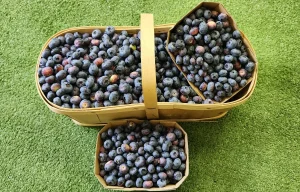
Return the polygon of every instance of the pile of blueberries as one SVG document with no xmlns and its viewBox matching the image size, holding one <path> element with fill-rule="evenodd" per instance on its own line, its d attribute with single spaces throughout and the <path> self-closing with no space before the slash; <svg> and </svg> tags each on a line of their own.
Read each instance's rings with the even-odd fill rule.
<svg viewBox="0 0 300 192">
<path fill-rule="evenodd" d="M 149 121 L 145 121 L 141 124 L 137 124 L 133 122 L 129 122 L 127 125 L 110 128 L 101 134 L 101 139 L 102 141 L 99 156 L 100 174 L 104 179 L 107 185 L 112 186 L 145 188 L 158 187 L 164 187 L 168 184 L 175 184 L 183 178 L 186 167 L 186 159 L 187 159 L 184 148 L 185 144 L 184 135 L 182 131 L 176 128 L 170 127 L 166 127 L 161 124 L 152 125 Z"/>
<path fill-rule="evenodd" d="M 156 70 L 157 92 L 158 102 L 178 102 L 195 104 L 199 104 L 203 103 L 205 104 L 209 104 L 213 103 L 211 99 L 207 99 L 203 101 L 201 97 L 199 97 L 195 91 L 189 85 L 187 81 L 182 72 L 180 72 L 173 62 L 166 50 L 165 47 L 167 36 L 167 34 L 163 33 L 155 36 L 155 60 Z"/>
<path fill-rule="evenodd" d="M 96 29 L 91 33 L 67 33 L 63 36 L 51 39 L 47 48 L 43 51 L 40 61 L 40 67 L 38 71 L 40 85 L 43 92 L 48 100 L 59 106 L 67 108 L 83 108 L 98 107 L 136 103 L 142 103 L 143 101 L 141 78 L 140 47 L 140 34 L 129 35 L 127 31 L 116 33 L 114 27 L 110 26 L 103 31 Z"/>
<path fill-rule="evenodd" d="M 180 66 L 188 81 L 194 84 L 203 94 L 205 98 L 217 101 L 221 101 L 226 97 L 231 96 L 233 92 L 246 85 L 249 78 L 250 78 L 255 67 L 255 63 L 249 58 L 246 48 L 242 41 L 240 31 L 231 29 L 227 14 L 213 11 L 203 7 L 193 12 L 174 28 L 170 35 L 170 41 L 168 45 L 168 50 L 174 55 L 176 64 Z"/>
</svg>

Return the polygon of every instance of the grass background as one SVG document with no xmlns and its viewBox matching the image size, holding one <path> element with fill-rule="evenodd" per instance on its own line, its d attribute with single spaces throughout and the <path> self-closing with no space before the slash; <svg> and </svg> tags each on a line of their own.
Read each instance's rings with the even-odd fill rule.
<svg viewBox="0 0 300 192">
<path fill-rule="evenodd" d="M 67 117 L 53 113 L 47 108 L 39 97 L 35 88 L 34 77 L 36 59 L 42 46 L 50 36 L 58 31 L 69 27 L 91 25 L 139 25 L 139 13 L 153 13 L 155 17 L 155 24 L 174 23 L 200 2 L 197 0 L 183 0 L 179 1 L 165 0 L 148 1 L 144 0 L 96 0 L 82 1 L 60 0 L 0 0 L 0 101 L 0 191 L 105 191 L 100 185 L 93 174 L 94 149 L 96 137 L 99 128 L 84 128 L 76 125 Z M 300 70 L 299 38 L 300 24 L 299 15 L 300 5 L 299 1 L 269 0 L 263 1 L 232 0 L 221 1 L 254 45 L 259 63 L 259 73 L 258 84 L 252 97 L 247 103 L 232 110 L 216 123 L 182 123 L 189 136 L 190 160 L 190 176 L 177 191 L 296 191 L 300 189 L 300 122 L 299 118 L 300 110 L 299 88 Z"/>
</svg>

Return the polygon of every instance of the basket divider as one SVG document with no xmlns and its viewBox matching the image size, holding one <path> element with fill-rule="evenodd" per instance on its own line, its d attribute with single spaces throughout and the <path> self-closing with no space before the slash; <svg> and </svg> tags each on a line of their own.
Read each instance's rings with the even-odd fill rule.
<svg viewBox="0 0 300 192">
<path fill-rule="evenodd" d="M 141 14 L 140 29 L 141 27 L 141 54 L 142 86 L 145 108 L 147 119 L 157 119 L 159 118 L 157 102 L 156 83 L 155 57 L 154 29 L 154 20 L 152 14 Z"/>
</svg>

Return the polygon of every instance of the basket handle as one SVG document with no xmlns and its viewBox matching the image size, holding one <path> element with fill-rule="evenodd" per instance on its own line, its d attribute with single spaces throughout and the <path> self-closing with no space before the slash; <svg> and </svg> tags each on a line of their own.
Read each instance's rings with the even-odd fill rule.
<svg viewBox="0 0 300 192">
<path fill-rule="evenodd" d="M 142 86 L 144 101 L 145 108 L 147 119 L 158 119 L 159 117 L 157 104 L 156 81 L 155 57 L 154 28 L 154 20 L 152 14 L 141 14 L 140 28 L 141 32 L 141 42 L 140 40 L 141 48 L 141 54 Z"/>
</svg>

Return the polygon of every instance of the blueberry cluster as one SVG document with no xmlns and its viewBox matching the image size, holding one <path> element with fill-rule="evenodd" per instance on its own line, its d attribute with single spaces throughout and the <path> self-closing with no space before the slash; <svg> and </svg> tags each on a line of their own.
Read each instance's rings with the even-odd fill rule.
<svg viewBox="0 0 300 192">
<path fill-rule="evenodd" d="M 156 72 L 157 92 L 158 102 L 178 102 L 196 104 L 206 103 L 208 104 L 213 102 L 208 99 L 204 101 L 197 94 L 189 85 L 184 75 L 180 72 L 171 59 L 169 55 L 165 49 L 166 40 L 168 35 L 164 33 L 156 36 L 155 39 L 155 58 Z"/>
<path fill-rule="evenodd" d="M 165 127 L 160 124 L 152 125 L 149 121 L 145 121 L 141 124 L 137 124 L 133 122 L 129 122 L 127 125 L 111 128 L 101 134 L 101 138 L 103 142 L 99 154 L 100 174 L 108 185 L 112 186 L 145 188 L 158 187 L 163 187 L 170 183 L 170 184 L 174 184 L 181 180 L 184 174 L 186 166 L 186 155 L 184 149 L 185 142 L 183 132 L 176 128 Z"/>
<path fill-rule="evenodd" d="M 240 32 L 231 28 L 228 20 L 228 16 L 224 13 L 220 13 L 202 7 L 193 12 L 174 28 L 170 35 L 170 41 L 168 45 L 168 49 L 174 56 L 176 60 L 176 64 L 180 65 L 182 70 L 187 76 L 187 80 L 193 83 L 203 94 L 205 98 L 212 99 L 219 102 L 224 98 L 232 95 L 233 92 L 246 85 L 248 79 L 250 78 L 255 67 L 255 63 L 249 59 L 246 48 L 242 41 Z"/>
<path fill-rule="evenodd" d="M 96 29 L 91 33 L 66 33 L 65 35 L 54 38 L 50 41 L 48 47 L 43 51 L 40 61 L 40 67 L 38 71 L 41 88 L 48 100 L 59 106 L 67 108 L 83 108 L 98 107 L 136 103 L 142 103 L 143 101 L 141 78 L 140 47 L 140 41 L 139 34 L 129 35 L 126 30 L 116 34 L 115 27 L 109 26 L 103 31 Z"/>
</svg>

